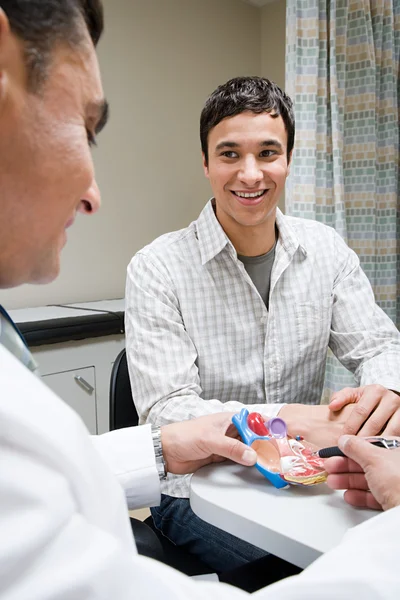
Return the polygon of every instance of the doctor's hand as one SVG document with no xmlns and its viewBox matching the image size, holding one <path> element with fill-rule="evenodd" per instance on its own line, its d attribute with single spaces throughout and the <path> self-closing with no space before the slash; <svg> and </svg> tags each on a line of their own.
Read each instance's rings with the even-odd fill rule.
<svg viewBox="0 0 400 600">
<path fill-rule="evenodd" d="M 348 458 L 336 457 L 325 460 L 325 467 L 328 474 L 327 485 L 333 489 L 345 489 L 344 499 L 353 506 L 387 510 L 396 506 L 400 505 L 400 449 L 392 450 L 377 447 L 358 437 L 345 435 L 339 439 L 339 446 Z"/>
<path fill-rule="evenodd" d="M 251 466 L 255 464 L 257 457 L 256 452 L 241 442 L 236 428 L 231 421 L 233 414 L 225 412 L 203 416 L 195 419 L 166 425 L 161 427 L 161 439 L 167 472 L 178 474 L 192 473 L 204 465 L 229 459 L 245 466 Z"/>
<path fill-rule="evenodd" d="M 396 393 L 380 385 L 373 384 L 357 388 L 345 388 L 338 392 L 333 394 L 328 408 L 334 413 L 347 405 L 354 405 L 352 412 L 344 425 L 343 434 L 366 436 L 381 435 L 387 436 L 400 435 L 400 396 Z"/>
</svg>

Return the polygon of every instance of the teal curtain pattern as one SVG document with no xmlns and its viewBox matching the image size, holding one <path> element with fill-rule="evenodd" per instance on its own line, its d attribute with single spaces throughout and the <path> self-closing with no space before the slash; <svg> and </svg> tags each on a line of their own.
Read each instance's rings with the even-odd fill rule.
<svg viewBox="0 0 400 600">
<path fill-rule="evenodd" d="M 315 219 L 335 228 L 357 254 L 374 290 L 377 302 L 396 324 L 400 326 L 400 222 L 399 199 L 399 112 L 400 0 L 287 0 L 286 81 L 286 91 L 294 101 L 296 120 L 296 141 L 291 170 L 286 189 L 286 212 L 292 215 Z M 323 401 L 327 400 L 332 392 L 347 385 L 356 385 L 354 378 L 329 355 Z"/>
</svg>

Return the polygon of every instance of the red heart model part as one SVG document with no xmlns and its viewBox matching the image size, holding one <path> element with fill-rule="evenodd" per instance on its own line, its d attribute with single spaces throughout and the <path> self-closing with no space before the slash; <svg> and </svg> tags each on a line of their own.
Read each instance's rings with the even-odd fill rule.
<svg viewBox="0 0 400 600">
<path fill-rule="evenodd" d="M 254 412 L 249 414 L 247 419 L 247 423 L 250 429 L 255 433 L 260 436 L 268 436 L 269 432 L 265 425 L 262 417 L 260 413 Z"/>
</svg>

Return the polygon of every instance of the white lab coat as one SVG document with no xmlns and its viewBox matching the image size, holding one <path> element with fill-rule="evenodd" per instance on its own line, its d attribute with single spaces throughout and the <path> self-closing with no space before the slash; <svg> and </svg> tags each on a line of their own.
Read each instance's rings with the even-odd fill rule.
<svg viewBox="0 0 400 600">
<path fill-rule="evenodd" d="M 128 496 L 131 507 L 158 503 L 160 493 L 149 427 L 145 426 L 105 434 L 92 441 L 78 416 L 4 348 L 0 345 L 0 600 L 204 600 L 245 598 L 246 593 L 219 583 L 195 581 L 155 561 L 137 555 L 131 533 L 123 490 L 111 471 L 115 472 Z M 400 507 L 374 518 L 350 531 L 341 545 L 318 560 L 300 576 L 283 581 L 253 595 L 256 600 L 313 600 L 356 598 L 364 599 L 397 597 L 400 587 L 399 553 L 400 549 Z"/>
</svg>

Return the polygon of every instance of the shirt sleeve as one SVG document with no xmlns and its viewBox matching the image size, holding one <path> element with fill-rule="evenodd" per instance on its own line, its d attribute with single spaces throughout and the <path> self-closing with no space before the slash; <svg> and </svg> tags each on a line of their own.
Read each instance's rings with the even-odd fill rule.
<svg viewBox="0 0 400 600">
<path fill-rule="evenodd" d="M 117 478 L 125 493 L 129 509 L 134 509 L 152 506 L 158 506 L 160 502 L 160 481 L 155 462 L 155 456 L 150 425 L 142 425 L 144 426 L 130 427 L 116 430 L 102 435 L 92 436 L 93 443 L 99 453 Z"/>
<path fill-rule="evenodd" d="M 219 412 L 238 412 L 246 405 L 233 399 L 224 403 L 217 399 L 201 399 L 202 392 L 197 364 L 197 354 L 195 346 L 185 329 L 179 309 L 179 302 L 172 285 L 149 259 L 139 253 L 133 259 L 128 268 L 126 294 L 126 306 L 125 315 L 127 356 L 131 382 L 132 392 L 141 423 L 149 421 L 161 425 Z M 251 404 L 252 410 L 261 412 L 268 417 L 275 417 L 284 404 Z"/>
<path fill-rule="evenodd" d="M 360 385 L 380 384 L 389 389 L 400 391 L 400 334 L 391 320 L 376 303 L 372 288 L 367 277 L 361 268 L 358 257 L 344 242 L 339 235 L 335 233 L 336 247 L 337 273 L 333 289 L 333 302 L 330 339 L 329 345 L 338 360 L 348 369 L 353 372 Z"/>
</svg>

